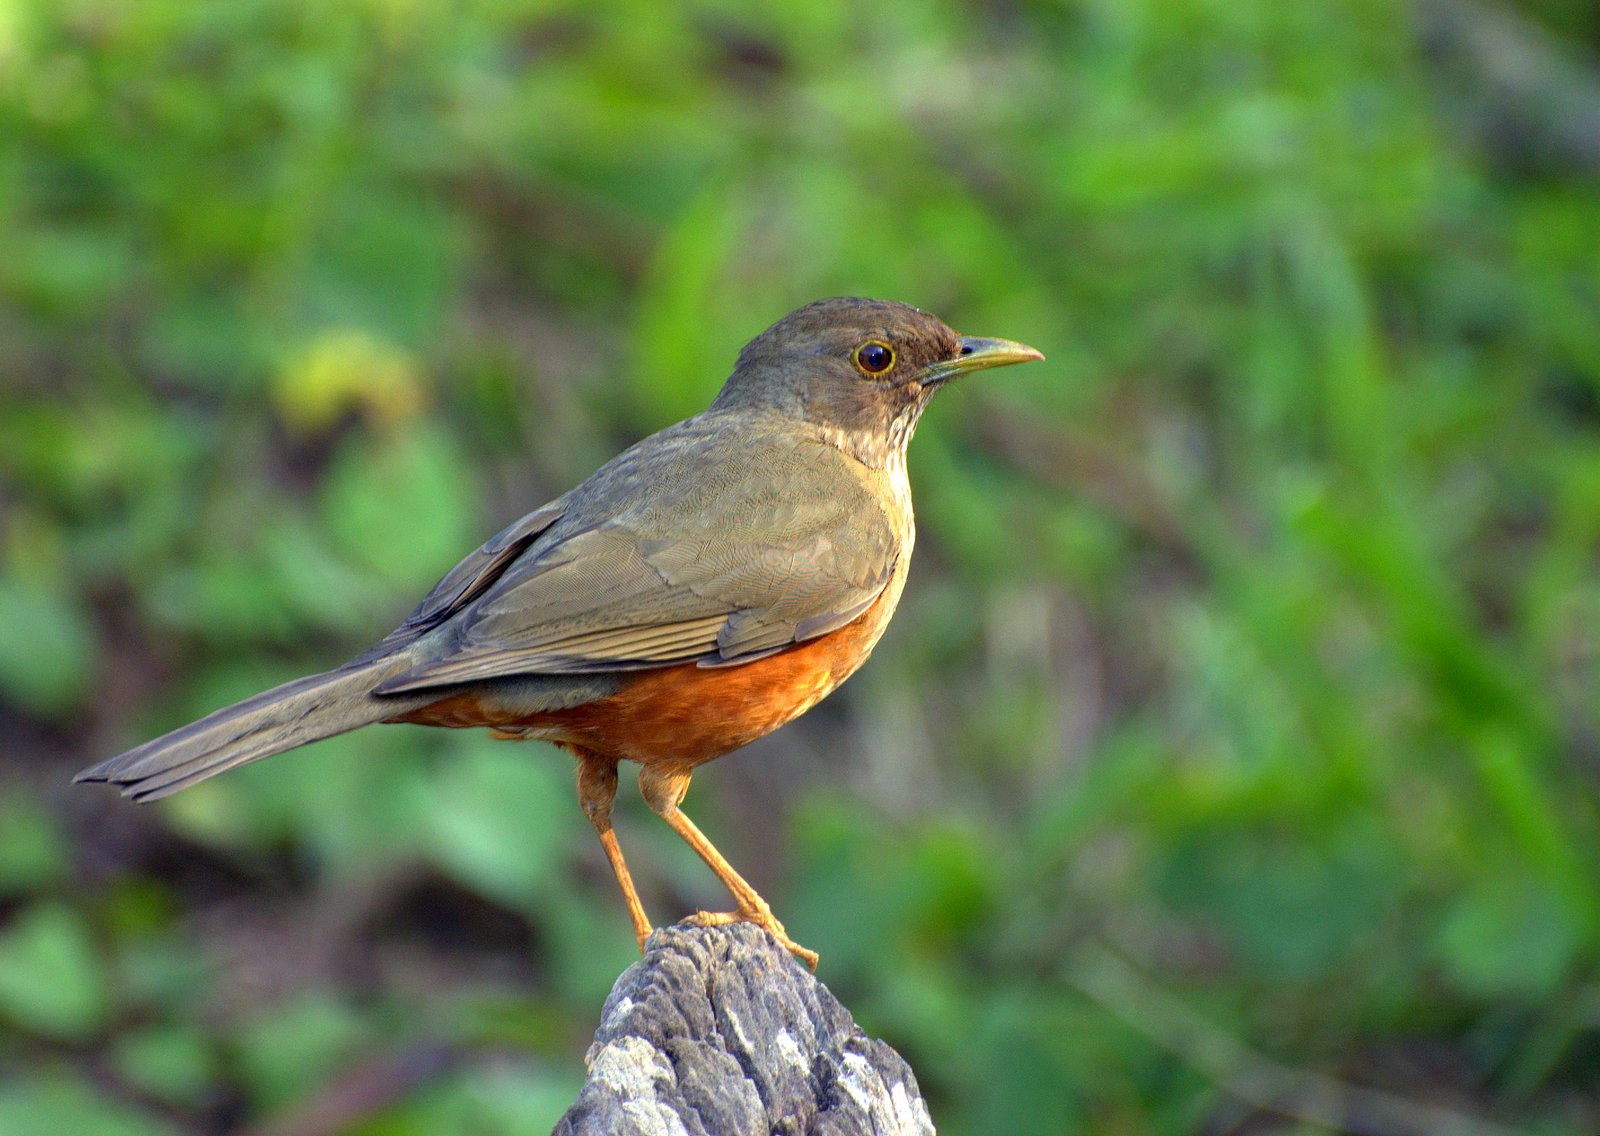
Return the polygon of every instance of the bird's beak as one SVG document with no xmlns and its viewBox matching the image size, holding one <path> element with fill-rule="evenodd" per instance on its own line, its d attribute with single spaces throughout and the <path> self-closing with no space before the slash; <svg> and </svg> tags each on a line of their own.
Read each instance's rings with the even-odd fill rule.
<svg viewBox="0 0 1600 1136">
<path fill-rule="evenodd" d="M 1042 361 L 1045 357 L 1036 349 L 1014 341 L 994 338 L 962 337 L 960 341 L 960 353 L 954 358 L 934 364 L 927 369 L 923 377 L 924 384 L 943 382 L 968 372 L 1032 361 Z"/>
</svg>

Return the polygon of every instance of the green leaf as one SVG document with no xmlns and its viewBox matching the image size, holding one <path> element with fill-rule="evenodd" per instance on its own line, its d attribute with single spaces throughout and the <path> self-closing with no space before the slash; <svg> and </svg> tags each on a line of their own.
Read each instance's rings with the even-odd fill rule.
<svg viewBox="0 0 1600 1136">
<path fill-rule="evenodd" d="M 578 1076 L 555 1077 L 541 1064 L 514 1057 L 460 1071 L 429 1087 L 428 1091 L 353 1130 L 350 1136 L 544 1136 L 551 1131 L 577 1095 L 582 1081 Z"/>
<path fill-rule="evenodd" d="M 50 716 L 63 714 L 80 703 L 92 678 L 96 642 L 88 617 L 73 595 L 58 587 L 0 576 L 0 692 L 28 710 Z"/>
<path fill-rule="evenodd" d="M 423 591 L 485 535 L 480 530 L 471 462 L 447 432 L 416 422 L 404 430 L 379 437 L 355 436 L 341 449 L 320 498 L 322 516 L 341 552 L 400 594 Z"/>
<path fill-rule="evenodd" d="M 0 1084 L 0 1133 L 10 1136 L 176 1136 L 177 1128 L 120 1103 L 114 1103 L 101 1097 L 92 1085 L 82 1080 L 52 1074 L 42 1077 L 36 1076 Z"/>
<path fill-rule="evenodd" d="M 1309 981 L 1324 976 L 1368 941 L 1375 925 L 1394 902 L 1393 884 L 1381 844 L 1352 834 L 1341 840 L 1303 836 L 1289 838 L 1224 830 L 1184 839 L 1170 848 L 1160 888 L 1174 906 L 1204 918 L 1226 933 L 1245 960 L 1268 976 L 1288 981 Z"/>
<path fill-rule="evenodd" d="M 239 1068 L 257 1106 L 267 1112 L 305 1096 L 332 1078 L 341 1066 L 356 1058 L 369 1040 L 367 1027 L 349 1006 L 322 996 L 308 996 L 276 1008 L 249 1024 L 240 1034 Z"/>
<path fill-rule="evenodd" d="M 427 195 L 396 192 L 389 184 L 352 185 L 330 205 L 331 217 L 317 257 L 308 268 L 301 297 L 311 322 L 358 324 L 380 329 L 393 339 L 405 343 L 422 343 L 436 336 L 457 267 L 459 214 L 448 213 Z"/>
<path fill-rule="evenodd" d="M 59 880 L 65 873 L 69 860 L 68 852 L 55 816 L 29 797 L 19 794 L 0 800 L 0 896 L 23 893 Z"/>
<path fill-rule="evenodd" d="M 504 902 L 522 906 L 535 896 L 577 825 L 587 826 L 577 805 L 570 760 L 543 747 L 480 742 L 442 763 L 436 788 L 436 806 L 431 815 L 433 845 L 438 862 L 462 882 Z"/>
<path fill-rule="evenodd" d="M 24 910 L 0 936 L 0 1013 L 30 1029 L 66 1040 L 84 1040 L 102 1029 L 109 1011 L 110 998 L 101 964 L 96 954 L 87 922 L 79 912 L 60 903 L 43 903 Z"/>
<path fill-rule="evenodd" d="M 1545 996 L 1554 990 L 1571 967 L 1582 944 L 1581 926 L 1573 910 L 1562 903 L 1559 893 L 1535 876 L 1509 874 L 1490 878 L 1474 888 L 1447 916 L 1438 933 L 1437 948 L 1448 973 L 1464 989 L 1481 997 Z"/>
<path fill-rule="evenodd" d="M 119 1036 L 113 1050 L 113 1060 L 121 1076 L 144 1091 L 167 1101 L 178 1103 L 195 1103 L 204 1096 L 215 1076 L 215 1061 L 209 1043 L 196 1029 L 154 1026 Z"/>
</svg>

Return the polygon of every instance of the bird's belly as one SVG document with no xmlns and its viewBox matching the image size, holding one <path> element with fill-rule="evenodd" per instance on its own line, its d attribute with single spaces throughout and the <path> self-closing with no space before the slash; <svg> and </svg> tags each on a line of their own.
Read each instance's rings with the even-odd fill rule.
<svg viewBox="0 0 1600 1136">
<path fill-rule="evenodd" d="M 508 733 L 576 746 L 610 757 L 654 765 L 692 767 L 740 747 L 772 731 L 811 708 L 862 665 L 881 636 L 899 598 L 904 571 L 897 572 L 873 606 L 845 627 L 762 659 L 736 666 L 703 668 L 691 663 L 628 675 L 618 693 L 574 708 L 543 712 L 498 726 Z"/>
</svg>

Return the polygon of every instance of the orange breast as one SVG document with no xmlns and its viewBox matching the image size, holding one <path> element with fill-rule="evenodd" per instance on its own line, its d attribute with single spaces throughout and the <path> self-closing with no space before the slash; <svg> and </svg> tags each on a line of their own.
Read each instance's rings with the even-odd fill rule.
<svg viewBox="0 0 1600 1136">
<path fill-rule="evenodd" d="M 688 769 L 756 740 L 812 707 L 864 664 L 886 627 L 903 589 L 906 565 L 904 557 L 879 598 L 864 614 L 839 630 L 743 665 L 704 668 L 692 663 L 625 674 L 616 693 L 574 707 L 525 715 L 506 706 L 488 690 L 470 686 L 428 705 L 389 720 L 448 727 L 492 727 L 510 737 L 530 737 L 583 748 L 609 758 Z"/>
<path fill-rule="evenodd" d="M 539 714 L 504 725 L 525 730 L 527 735 L 582 747 L 613 758 L 690 768 L 758 739 L 809 709 L 858 669 L 880 638 L 898 599 L 902 581 L 899 572 L 872 607 L 844 628 L 748 664 L 711 669 L 688 664 L 635 673 L 617 694 L 578 707 Z"/>
</svg>

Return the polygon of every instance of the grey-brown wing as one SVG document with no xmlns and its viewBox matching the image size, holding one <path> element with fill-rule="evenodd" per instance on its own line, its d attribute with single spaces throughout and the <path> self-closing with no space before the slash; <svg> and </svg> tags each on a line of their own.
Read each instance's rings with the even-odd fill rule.
<svg viewBox="0 0 1600 1136">
<path fill-rule="evenodd" d="M 434 653 L 379 689 L 388 692 L 531 673 L 576 673 L 649 668 L 696 660 L 706 665 L 736 665 L 836 628 L 865 612 L 892 577 L 899 546 L 892 521 L 838 451 L 820 442 L 779 444 L 708 444 L 693 455 L 671 453 L 651 466 L 651 490 L 627 497 L 608 519 L 568 532 L 552 532 L 429 640 Z"/>
<path fill-rule="evenodd" d="M 355 662 L 387 654 L 400 645 L 414 640 L 456 614 L 485 593 L 530 546 L 564 514 L 564 503 L 559 499 L 518 519 L 464 558 L 443 577 L 397 628 Z"/>
</svg>

